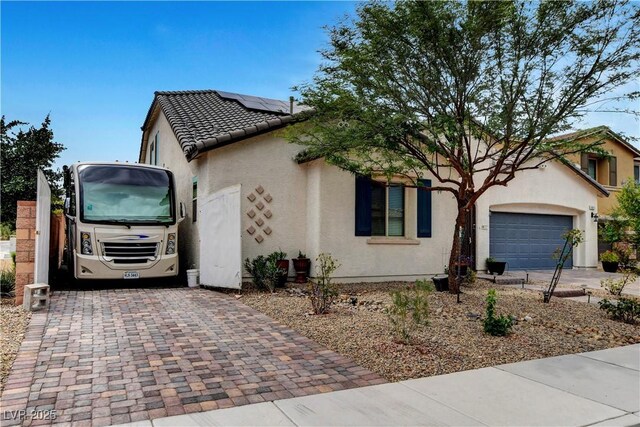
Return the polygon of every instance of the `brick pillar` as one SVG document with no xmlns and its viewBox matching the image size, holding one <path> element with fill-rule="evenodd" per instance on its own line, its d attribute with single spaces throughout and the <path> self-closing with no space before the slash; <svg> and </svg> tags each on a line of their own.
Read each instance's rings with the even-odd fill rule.
<svg viewBox="0 0 640 427">
<path fill-rule="evenodd" d="M 25 285 L 32 284 L 34 280 L 35 258 L 36 215 L 36 201 L 17 201 L 17 208 L 16 231 L 16 281 L 15 294 L 16 296 L 15 305 L 22 305 Z"/>
</svg>

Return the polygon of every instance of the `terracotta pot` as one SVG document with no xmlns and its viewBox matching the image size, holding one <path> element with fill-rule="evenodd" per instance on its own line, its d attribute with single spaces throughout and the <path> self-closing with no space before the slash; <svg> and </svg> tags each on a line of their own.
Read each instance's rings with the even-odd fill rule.
<svg viewBox="0 0 640 427">
<path fill-rule="evenodd" d="M 310 270 L 310 258 L 292 258 L 293 264 L 296 274 L 295 283 L 306 283 Z"/>
</svg>

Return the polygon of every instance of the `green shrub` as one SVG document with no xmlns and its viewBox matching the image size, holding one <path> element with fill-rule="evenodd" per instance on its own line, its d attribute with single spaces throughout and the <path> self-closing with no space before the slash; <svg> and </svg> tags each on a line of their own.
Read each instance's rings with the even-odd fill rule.
<svg viewBox="0 0 640 427">
<path fill-rule="evenodd" d="M 0 272 L 0 293 L 4 296 L 8 296 L 10 297 L 15 295 L 15 269 L 6 269 L 1 271 Z"/>
<path fill-rule="evenodd" d="M 15 269 L 16 263 L 16 253 L 17 252 L 13 251 L 9 253 L 11 254 L 10 255 L 12 259 L 13 266 Z"/>
<path fill-rule="evenodd" d="M 604 310 L 615 320 L 620 320 L 626 323 L 635 324 L 640 317 L 640 301 L 632 298 L 626 298 L 622 297 L 617 300 L 611 301 L 604 299 L 599 302 L 600 309 Z"/>
<path fill-rule="evenodd" d="M 309 281 L 310 298 L 314 314 L 323 314 L 328 311 L 338 293 L 338 289 L 336 285 L 331 282 L 331 276 L 340 265 L 329 253 L 320 253 L 316 259 L 316 279 Z"/>
<path fill-rule="evenodd" d="M 3 240 L 9 240 L 11 235 L 15 233 L 15 231 L 9 223 L 1 223 L 0 226 L 0 239 Z"/>
<path fill-rule="evenodd" d="M 636 280 L 637 276 L 630 270 L 625 272 L 623 277 L 619 279 L 611 279 L 613 278 L 602 279 L 600 283 L 602 287 L 606 290 L 611 294 L 616 296 L 620 296 L 623 290 L 627 284 L 632 283 Z"/>
<path fill-rule="evenodd" d="M 489 289 L 486 301 L 486 317 L 483 322 L 485 332 L 493 336 L 505 336 L 509 333 L 512 326 L 512 321 L 510 317 L 502 315 L 496 316 L 495 308 L 497 300 L 496 292 L 495 289 Z"/>
<path fill-rule="evenodd" d="M 397 339 L 405 343 L 410 343 L 413 338 L 415 333 L 418 328 L 428 325 L 428 315 L 429 311 L 428 302 L 428 295 L 433 291 L 433 287 L 432 283 L 426 280 L 418 280 L 412 288 L 412 292 L 405 290 L 391 292 L 392 304 L 386 311 L 393 333 Z"/>
<path fill-rule="evenodd" d="M 606 251 L 600 255 L 600 260 L 606 262 L 619 262 L 619 256 L 615 252 L 608 250 Z"/>
<path fill-rule="evenodd" d="M 477 279 L 477 274 L 471 267 L 467 268 L 467 272 L 463 281 L 464 283 L 468 285 L 474 285 Z"/>
</svg>

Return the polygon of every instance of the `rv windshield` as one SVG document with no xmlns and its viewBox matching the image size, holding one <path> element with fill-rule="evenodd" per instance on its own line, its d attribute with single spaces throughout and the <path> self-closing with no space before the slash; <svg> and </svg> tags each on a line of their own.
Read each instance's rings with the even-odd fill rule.
<svg viewBox="0 0 640 427">
<path fill-rule="evenodd" d="M 101 223 L 133 223 L 152 224 L 159 223 L 166 224 L 174 222 L 173 209 L 172 183 L 170 174 L 163 170 L 121 165 L 86 165 L 79 168 L 81 220 L 86 222 Z"/>
</svg>

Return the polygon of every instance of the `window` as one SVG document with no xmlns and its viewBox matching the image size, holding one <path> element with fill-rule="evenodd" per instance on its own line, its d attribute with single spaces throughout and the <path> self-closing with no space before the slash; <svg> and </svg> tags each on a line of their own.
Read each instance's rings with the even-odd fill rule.
<svg viewBox="0 0 640 427">
<path fill-rule="evenodd" d="M 634 167 L 634 178 L 636 183 L 640 184 L 640 164 L 635 164 Z"/>
<path fill-rule="evenodd" d="M 593 158 L 589 158 L 588 161 L 588 168 L 587 173 L 592 179 L 597 180 L 597 159 Z"/>
<path fill-rule="evenodd" d="M 192 181 L 192 215 L 194 224 L 197 220 L 197 196 L 198 178 L 193 176 Z"/>
<path fill-rule="evenodd" d="M 159 157 L 159 153 L 158 155 L 159 150 L 158 141 L 159 137 L 159 133 L 157 131 L 154 138 L 151 142 L 149 152 L 149 164 L 154 165 L 158 165 Z"/>
<path fill-rule="evenodd" d="M 404 236 L 404 186 L 400 185 L 396 185 L 386 186 L 373 181 L 371 191 L 371 236 Z"/>
<path fill-rule="evenodd" d="M 405 187 L 400 184 L 392 184 L 388 186 L 372 180 L 367 177 L 357 176 L 356 181 L 356 236 L 379 236 L 400 237 L 405 236 Z"/>
</svg>

